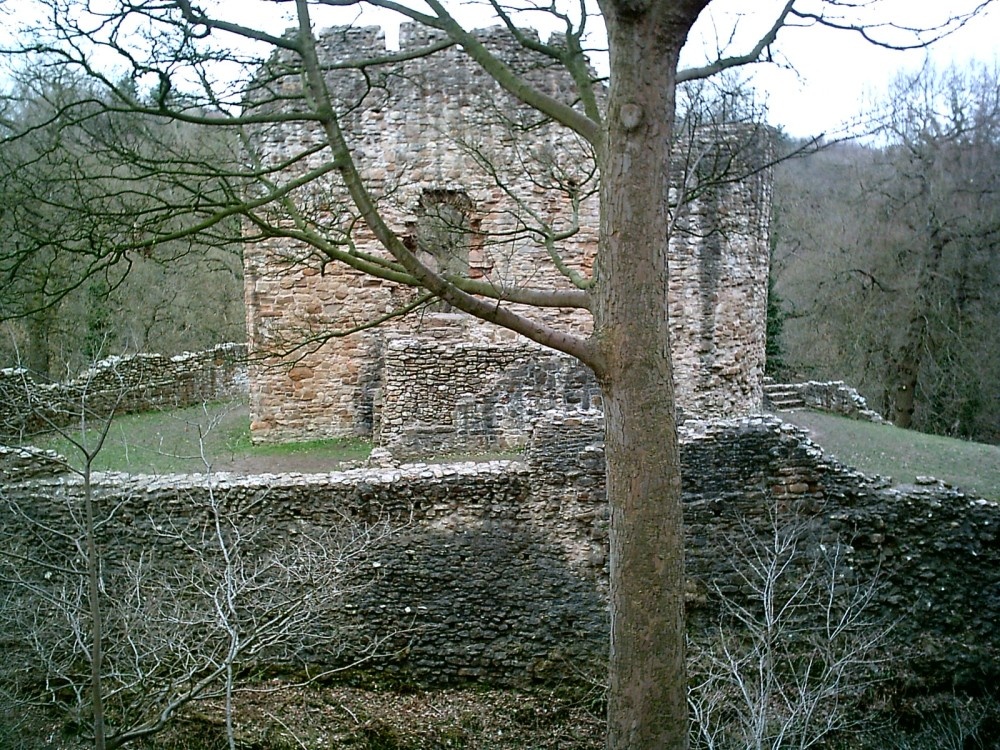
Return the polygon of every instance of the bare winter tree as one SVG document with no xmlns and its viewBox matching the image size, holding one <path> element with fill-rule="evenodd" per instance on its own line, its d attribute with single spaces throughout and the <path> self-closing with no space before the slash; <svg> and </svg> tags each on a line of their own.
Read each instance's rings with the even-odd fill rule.
<svg viewBox="0 0 1000 750">
<path fill-rule="evenodd" d="M 272 664 L 358 663 L 341 653 L 350 637 L 340 611 L 350 576 L 385 529 L 384 525 L 364 527 L 345 519 L 338 529 L 303 528 L 293 549 L 276 548 L 263 542 L 266 530 L 263 520 L 251 520 L 264 498 L 235 509 L 231 498 L 210 494 L 207 502 L 189 506 L 198 519 L 160 523 L 156 540 L 172 559 L 166 560 L 153 549 L 132 550 L 114 561 L 99 559 L 98 607 L 101 630 L 88 603 L 91 592 L 79 563 L 84 562 L 78 531 L 59 531 L 65 543 L 59 547 L 51 541 L 56 532 L 12 496 L 3 498 L 8 511 L 29 534 L 19 540 L 5 539 L 2 581 L 7 598 L 1 612 L 10 654 L 21 668 L 21 674 L 5 674 L 8 701 L 78 716 L 82 721 L 92 717 L 95 747 L 117 748 L 162 731 L 187 704 L 208 699 L 222 702 L 229 746 L 235 747 L 236 723 L 234 696 L 246 687 L 246 679 Z M 95 528 L 104 537 L 124 504 L 96 516 Z M 38 559 L 42 537 L 51 553 L 57 548 L 71 552 L 49 562 Z M 92 675 L 82 668 L 88 663 L 98 671 Z"/>
<path fill-rule="evenodd" d="M 873 619 L 869 606 L 878 581 L 856 581 L 840 543 L 825 544 L 810 538 L 807 519 L 782 519 L 777 509 L 771 511 L 771 528 L 760 535 L 746 523 L 739 547 L 734 544 L 731 555 L 739 590 L 734 596 L 715 591 L 722 610 L 717 627 L 692 639 L 692 686 L 689 695 L 693 724 L 693 745 L 704 750 L 773 750 L 817 748 L 834 736 L 842 740 L 859 727 L 860 715 L 854 704 L 871 685 L 878 672 L 878 650 L 885 642 L 889 627 Z"/>
<path fill-rule="evenodd" d="M 939 74 L 932 70 L 896 83 L 885 129 L 891 142 L 884 155 L 892 180 L 871 186 L 878 193 L 882 222 L 895 229 L 886 238 L 885 247 L 899 259 L 897 267 L 888 266 L 886 283 L 901 291 L 895 334 L 886 355 L 888 368 L 886 384 L 891 419 L 901 427 L 913 426 L 920 390 L 929 413 L 922 417 L 940 430 L 967 434 L 977 420 L 976 393 L 989 393 L 989 385 L 981 389 L 974 362 L 979 358 L 996 360 L 996 352 L 967 339 L 968 332 L 996 316 L 996 291 L 1000 282 L 994 272 L 997 241 L 1000 237 L 1000 214 L 995 205 L 1000 185 L 996 167 L 1000 162 L 1000 95 L 995 86 L 997 69 L 983 69 L 963 75 L 955 70 Z M 942 421 L 931 416 L 943 410 Z"/>
<path fill-rule="evenodd" d="M 395 0 L 299 0 L 273 3 L 276 11 L 288 10 L 292 28 L 280 35 L 254 25 L 240 12 L 224 18 L 223 8 L 174 0 L 94 6 L 52 1 L 40 15 L 53 20 L 22 50 L 85 70 L 108 86 L 112 108 L 144 109 L 122 95 L 95 53 L 114 56 L 130 77 L 156 89 L 148 114 L 211 126 L 251 129 L 280 121 L 307 123 L 322 135 L 315 145 L 288 153 L 282 165 L 249 158 L 250 169 L 231 178 L 253 188 L 225 205 L 199 204 L 199 220 L 186 231 L 215 230 L 224 218 L 242 214 L 260 237 L 292 236 L 326 258 L 381 278 L 422 289 L 452 307 L 579 358 L 595 372 L 604 394 L 611 528 L 611 641 L 608 748 L 685 748 L 688 740 L 683 614 L 684 568 L 679 465 L 667 311 L 669 233 L 672 225 L 670 164 L 678 84 L 767 59 L 783 28 L 828 25 L 888 46 L 920 45 L 968 20 L 986 1 L 949 14 L 935 30 L 915 30 L 902 19 L 875 25 L 869 3 L 793 0 L 776 3 L 760 37 L 744 49 L 710 54 L 702 66 L 678 70 L 679 55 L 695 22 L 710 7 L 710 0 L 600 0 L 598 18 L 587 4 L 503 3 L 490 0 L 476 9 L 500 24 L 510 39 L 565 69 L 574 89 L 568 99 L 534 87 L 528 76 L 507 66 L 439 0 L 413 5 Z M 381 216 L 379 198 L 365 181 L 355 159 L 359 146 L 345 127 L 351 106 L 331 90 L 329 62 L 320 57 L 312 13 L 331 7 L 376 7 L 435 30 L 435 41 L 410 57 L 457 45 L 512 97 L 591 149 L 600 179 L 599 245 L 592 275 L 566 278 L 560 288 L 494 285 L 430 262 Z M 321 232 L 295 205 L 295 191 L 307 183 L 332 178 L 349 199 L 341 207 L 354 227 L 376 237 L 386 256 L 355 252 L 349 234 Z M 530 307 L 576 309 L 591 316 L 593 334 L 580 336 L 550 326 Z M 516 13 L 547 14 L 564 33 L 559 44 L 546 44 L 518 30 Z M 610 74 L 606 84 L 592 73 L 586 55 L 590 29 L 603 20 Z M 142 236 L 116 252 L 155 244 L 184 232 L 148 223 Z M 369 71 L 394 55 L 373 59 L 336 61 L 334 69 L 359 71 L 363 94 Z M 243 104 L 263 90 L 275 106 L 243 110 Z M 193 101 L 185 87 L 196 84 L 220 85 Z M 267 89 L 268 76 L 295 82 L 295 86 Z M 280 62 L 278 71 L 263 65 L 265 58 Z M 560 272 L 557 252 L 551 263 Z"/>
<path fill-rule="evenodd" d="M 121 747 L 163 731 L 187 705 L 208 700 L 222 702 L 228 746 L 237 747 L 235 697 L 255 675 L 280 663 L 303 671 L 300 685 L 356 664 L 374 654 L 379 639 L 352 635 L 353 626 L 343 615 L 343 597 L 366 582 L 359 569 L 390 530 L 386 521 L 365 522 L 344 515 L 322 526 L 302 523 L 294 530 L 295 544 L 287 547 L 264 511 L 267 489 L 247 495 L 221 490 L 200 442 L 206 472 L 200 484 L 167 508 L 147 506 L 118 491 L 102 492 L 94 488 L 91 468 L 106 439 L 115 408 L 102 418 L 89 420 L 84 391 L 81 424 L 70 429 L 53 425 L 78 451 L 80 460 L 62 464 L 80 478 L 75 490 L 12 484 L 0 490 L 0 620 L 5 656 L 0 671 L 0 738 L 8 747 L 45 747 L 45 739 L 23 731 L 68 722 L 87 727 L 96 750 Z M 43 718 L 54 713 L 59 719 L 47 725 Z"/>
<path fill-rule="evenodd" d="M 994 260 L 1000 228 L 996 199 L 1000 158 L 1000 116 L 995 67 L 976 67 L 965 70 L 928 68 L 897 80 L 882 113 L 882 143 L 866 145 L 843 145 L 783 168 L 784 191 L 776 215 L 779 228 L 780 281 L 801 320 L 792 321 L 795 363 L 811 363 L 821 377 L 850 377 L 900 426 L 994 442 L 998 439 L 997 402 L 990 395 L 1000 367 L 1000 350 L 980 334 L 1000 321 L 997 293 L 1000 284 Z"/>
<path fill-rule="evenodd" d="M 5 229 L 0 245 L 0 320 L 6 323 L 0 343 L 0 364 L 25 366 L 41 378 L 74 373 L 103 354 L 132 350 L 174 353 L 243 337 L 243 330 L 238 246 L 229 242 L 238 231 L 238 221 L 224 232 L 162 243 L 123 255 L 118 252 L 155 226 L 160 233 L 179 227 L 179 207 L 215 202 L 223 181 L 197 177 L 197 163 L 226 164 L 234 159 L 239 142 L 230 134 L 160 121 L 132 112 L 107 112 L 100 90 L 69 71 L 33 71 L 17 76 L 0 120 L 0 221 Z M 208 295 L 216 302 L 210 306 L 193 304 Z"/>
</svg>

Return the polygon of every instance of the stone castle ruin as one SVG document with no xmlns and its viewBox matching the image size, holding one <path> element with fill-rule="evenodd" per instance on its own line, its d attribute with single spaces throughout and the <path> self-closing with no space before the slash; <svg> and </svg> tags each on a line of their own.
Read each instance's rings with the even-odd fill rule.
<svg viewBox="0 0 1000 750">
<path fill-rule="evenodd" d="M 283 556 L 312 535 L 335 531 L 349 519 L 362 523 L 386 520 L 395 531 L 346 564 L 342 605 L 321 611 L 278 655 L 266 650 L 274 665 L 321 672 L 350 664 L 381 642 L 377 657 L 359 665 L 365 683 L 443 688 L 476 681 L 488 686 L 592 685 L 608 656 L 607 543 L 610 520 L 606 499 L 601 417 L 550 413 L 538 421 L 523 453 L 513 460 L 355 469 L 331 474 L 95 476 L 93 489 L 110 522 L 101 524 L 98 543 L 106 556 L 102 573 L 111 593 L 136 582 L 121 575 L 147 561 L 153 600 L 176 591 L 162 582 L 177 580 L 205 541 L 199 535 L 219 502 L 232 522 L 260 524 L 251 542 L 262 560 L 274 551 Z M 879 673 L 862 715 L 871 727 L 896 714 L 917 723 L 916 707 L 929 707 L 934 722 L 957 706 L 983 707 L 983 721 L 996 721 L 1000 667 L 1000 505 L 927 479 L 918 486 L 888 487 L 884 480 L 864 477 L 824 455 L 801 431 L 770 416 L 728 420 L 691 421 L 680 427 L 688 582 L 684 598 L 692 643 L 710 643 L 723 622 L 738 649 L 744 624 L 720 619 L 723 598 L 746 603 L 756 596 L 740 554 L 774 543 L 776 529 L 799 527 L 795 556 L 773 595 L 781 602 L 801 570 L 826 571 L 835 558 L 838 607 L 852 598 L 855 587 L 876 580 L 862 620 L 866 629 L 890 635 L 873 663 Z M 31 582 L 30 596 L 47 603 L 66 591 L 78 550 L 66 537 L 78 525 L 83 481 L 27 465 L 27 457 L 0 451 L 0 547 L 37 539 L 37 551 L 25 558 L 17 577 L 0 576 L 0 600 L 20 602 L 9 593 L 16 581 Z M 819 606 L 794 609 L 812 689 L 824 684 L 818 647 L 829 634 L 831 610 Z M 6 666 L 15 665 L 32 641 L 5 636 Z M 982 727 L 979 747 L 995 747 L 998 723 Z M 849 689 L 837 694 L 836 711 L 852 705 L 859 695 Z M 180 544 L 171 530 L 191 534 L 199 543 Z"/>
<path fill-rule="evenodd" d="M 531 421 L 547 409 L 586 410 L 600 405 L 600 392 L 589 370 L 573 360 L 456 311 L 405 286 L 368 276 L 286 237 L 254 237 L 250 227 L 244 261 L 249 334 L 252 431 L 255 442 L 368 434 L 395 451 L 517 447 L 525 442 Z M 386 222 L 426 261 L 440 269 L 486 283 L 501 292 L 521 286 L 569 291 L 590 275 L 598 241 L 597 173 L 587 144 L 566 129 L 546 121 L 507 94 L 457 46 L 398 62 L 399 58 L 439 41 L 434 30 L 403 24 L 397 61 L 368 67 L 365 72 L 337 67 L 337 62 L 386 56 L 384 37 L 379 28 L 333 28 L 321 36 L 321 62 L 327 66 L 350 146 Z M 732 127 L 691 134 L 675 148 L 676 206 L 671 248 L 670 315 L 678 405 L 686 416 L 734 417 L 761 410 L 771 177 L 763 165 L 761 137 L 747 128 Z M 381 260 L 388 257 L 357 214 L 341 183 L 329 173 L 294 194 L 297 214 L 270 219 L 323 237 L 338 249 Z M 566 71 L 542 55 L 523 49 L 503 29 L 486 29 L 477 35 L 520 76 L 551 95 L 572 102 L 572 82 Z M 300 155 L 322 140 L 318 131 L 302 121 L 262 127 L 254 136 L 265 163 L 272 166 Z M 291 61 L 277 58 L 262 81 L 255 107 L 292 107 L 300 85 Z M 575 333 L 589 330 L 590 314 L 574 309 L 541 308 L 530 315 Z M 321 166 L 328 151 L 298 160 L 292 174 Z"/>
<path fill-rule="evenodd" d="M 94 476 L 98 507 L 109 512 L 97 535 L 109 586 L 138 560 L 151 560 L 153 598 L 159 602 L 171 572 L 189 568 L 191 549 L 163 529 L 198 533 L 220 506 L 235 520 L 257 523 L 259 551 L 282 554 L 311 532 L 385 520 L 396 530 L 371 547 L 345 578 L 343 607 L 332 608 L 272 663 L 280 668 L 340 669 L 382 643 L 361 683 L 413 686 L 589 684 L 607 657 L 607 543 L 609 528 L 599 391 L 590 372 L 570 358 L 541 348 L 419 296 L 418 292 L 329 262 L 293 236 L 313 232 L 346 251 L 386 258 L 332 177 L 293 195 L 299 214 L 268 217 L 276 230 L 259 237 L 247 226 L 246 289 L 250 335 L 249 382 L 255 441 L 365 434 L 396 453 L 524 445 L 516 460 L 368 467 L 328 475 Z M 713 419 L 687 422 L 680 430 L 688 578 L 684 603 L 693 643 L 715 644 L 725 599 L 748 604 L 753 593 L 734 551 L 773 539 L 777 523 L 801 527 L 801 569 L 813 570 L 835 557 L 838 597 L 871 580 L 870 623 L 893 636 L 878 656 L 879 681 L 857 703 L 867 720 L 905 716 L 915 726 L 949 706 L 982 708 L 983 747 L 996 738 L 1000 658 L 1000 506 L 935 481 L 900 487 L 862 476 L 824 455 L 802 432 L 771 417 L 746 417 L 762 407 L 770 184 L 752 135 L 737 128 L 691 137 L 678 148 L 679 205 L 672 237 L 670 307 L 678 400 L 685 414 Z M 582 143 L 515 104 L 457 49 L 368 69 L 366 76 L 335 68 L 337 59 L 368 56 L 385 49 L 378 29 L 334 29 L 325 36 L 325 59 L 349 113 L 344 119 L 362 171 L 391 227 L 437 264 L 505 289 L 523 283 L 561 289 L 590 271 L 598 240 L 593 162 Z M 36 539 L 39 551 L 1 585 L 0 599 L 20 603 L 8 590 L 18 579 L 48 603 L 66 590 L 80 551 L 70 538 L 86 488 L 80 479 L 58 474 L 65 462 L 33 450 L 0 448 L 0 548 Z M 241 350 L 228 346 L 197 355 L 113 362 L 59 387 L 29 384 L 20 370 L 0 374 L 32 404 L 59 405 L 100 383 L 106 392 L 137 391 L 135 408 L 220 396 L 243 386 Z M 273 166 L 308 151 L 320 138 L 306 126 L 285 123 L 255 133 L 266 163 Z M 481 36 L 528 79 L 568 98 L 569 83 L 497 31 Z M 803 402 L 856 415 L 866 411 L 862 399 L 841 383 L 807 383 L 794 389 Z M 294 106 L 298 83 L 278 62 L 257 106 Z M 832 609 L 803 609 L 809 664 Z M 589 321 L 581 314 L 549 308 L 537 314 L 551 324 L 586 332 Z M 17 437 L 32 431 L 20 406 L 0 412 L 0 428 Z M 421 49 L 434 40 L 424 29 L 402 28 L 402 51 Z M 31 643 L 10 630 L 1 646 L 19 666 Z M 545 240 L 555 236 L 565 262 L 554 264 Z M 323 167 L 318 155 L 297 160 L 295 171 Z M 744 177 L 718 179 L 731 162 Z"/>
</svg>

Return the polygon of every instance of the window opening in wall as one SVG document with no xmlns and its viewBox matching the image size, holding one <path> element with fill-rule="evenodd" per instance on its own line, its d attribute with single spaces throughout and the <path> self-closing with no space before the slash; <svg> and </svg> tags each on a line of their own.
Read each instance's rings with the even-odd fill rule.
<svg viewBox="0 0 1000 750">
<path fill-rule="evenodd" d="M 470 257 L 479 223 L 472 219 L 472 202 L 464 192 L 453 190 L 424 190 L 416 213 L 415 244 L 421 255 L 421 259 L 443 275 L 468 277 L 470 273 Z M 440 300 L 427 307 L 430 312 L 449 312 L 452 306 Z"/>
</svg>

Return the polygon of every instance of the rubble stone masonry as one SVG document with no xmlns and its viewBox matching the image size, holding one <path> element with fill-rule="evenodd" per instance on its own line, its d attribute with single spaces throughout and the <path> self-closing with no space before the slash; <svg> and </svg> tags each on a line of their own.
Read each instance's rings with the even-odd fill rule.
<svg viewBox="0 0 1000 750">
<path fill-rule="evenodd" d="M 433 304 L 392 318 L 418 297 L 414 290 L 362 274 L 293 239 L 258 234 L 249 226 L 244 260 L 249 337 L 252 434 L 255 442 L 351 435 L 375 435 L 382 444 L 402 451 L 427 437 L 434 449 L 472 439 L 484 444 L 523 444 L 530 416 L 556 402 L 589 406 L 597 386 L 583 386 L 573 363 L 555 364 L 550 355 L 507 332 Z M 388 224 L 415 249 L 450 247 L 448 258 L 424 252 L 426 262 L 459 266 L 459 271 L 504 289 L 523 285 L 554 289 L 573 288 L 540 239 L 543 228 L 568 235 L 555 246 L 571 272 L 589 277 L 597 245 L 598 211 L 594 162 L 587 145 L 566 129 L 538 121 L 538 114 L 514 101 L 456 46 L 428 56 L 368 67 L 365 74 L 336 68 L 337 61 L 385 55 L 383 34 L 378 28 L 333 28 L 321 36 L 321 58 L 329 67 L 343 126 L 358 166 Z M 770 196 L 770 172 L 761 168 L 761 137 L 751 129 L 735 127 L 692 136 L 678 147 L 674 170 L 683 200 L 672 229 L 670 298 L 671 332 L 679 406 L 686 415 L 743 416 L 761 410 Z M 268 215 L 271 223 L 317 236 L 342 250 L 386 257 L 330 171 L 291 195 L 298 213 Z M 283 172 L 288 178 L 324 165 L 329 150 L 303 155 L 321 139 L 310 124 L 284 122 L 257 130 L 254 139 L 265 164 L 273 166 L 302 157 Z M 552 95 L 570 102 L 573 90 L 567 74 L 548 59 L 517 45 L 503 29 L 476 32 L 517 73 Z M 299 85 L 293 59 L 277 58 L 262 76 L 255 107 L 293 112 Z M 538 400 L 502 395 L 497 383 L 514 384 L 515 372 L 530 384 L 534 377 L 571 390 Z M 578 310 L 545 309 L 528 312 L 551 325 L 586 334 L 590 315 Z M 438 41 L 434 31 L 404 23 L 399 34 L 402 54 Z M 750 176 L 717 180 L 722 163 Z M 382 326 L 340 336 L 386 318 Z"/>
<path fill-rule="evenodd" d="M 607 648 L 607 540 L 609 515 L 605 497 L 601 415 L 593 411 L 570 417 L 555 412 L 542 416 L 520 460 L 370 468 L 332 474 L 239 476 L 235 475 L 138 477 L 97 475 L 94 482 L 101 516 L 100 541 L 109 575 L 131 560 L 148 559 L 178 575 L 187 564 L 184 551 L 162 528 L 203 528 L 212 507 L 221 507 L 235 524 L 248 513 L 261 531 L 253 540 L 265 550 L 289 550 L 319 528 L 334 529 L 350 521 L 387 520 L 393 532 L 366 550 L 336 609 L 344 636 L 359 639 L 324 657 L 312 655 L 306 643 L 298 658 L 333 659 L 317 666 L 333 666 L 359 655 L 351 649 L 381 640 L 380 655 L 362 668 L 375 676 L 428 686 L 473 680 L 495 685 L 599 679 Z M 802 565 L 815 565 L 821 550 L 838 551 L 842 583 L 878 581 L 866 617 L 873 627 L 891 629 L 882 666 L 886 694 L 899 691 L 932 695 L 996 695 L 1000 668 L 1000 506 L 928 479 L 922 486 L 893 487 L 850 470 L 826 456 L 799 429 L 769 417 L 686 422 L 681 431 L 688 582 L 688 622 L 693 636 L 718 623 L 720 595 L 736 601 L 752 594 L 736 557 L 749 538 L 771 539 L 776 525 L 801 527 L 797 545 Z M 74 556 L 81 482 L 73 477 L 33 478 L 0 484 L 0 543 L 32 539 L 37 554 L 19 572 L 42 589 L 67 585 L 63 568 L 46 568 L 44 554 Z"/>
<path fill-rule="evenodd" d="M 28 370 L 20 368 L 0 369 L 0 440 L 19 443 L 33 434 L 67 426 L 78 427 L 84 419 L 98 425 L 109 416 L 196 405 L 245 394 L 247 389 L 246 346 L 238 343 L 226 343 L 198 352 L 169 356 L 142 353 L 107 357 L 68 381 L 52 383 L 36 381 Z"/>
</svg>

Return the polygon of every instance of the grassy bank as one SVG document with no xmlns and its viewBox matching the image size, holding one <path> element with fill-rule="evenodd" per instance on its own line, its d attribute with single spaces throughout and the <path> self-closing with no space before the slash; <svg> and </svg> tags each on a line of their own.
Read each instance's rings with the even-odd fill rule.
<svg viewBox="0 0 1000 750">
<path fill-rule="evenodd" d="M 842 462 L 866 473 L 891 477 L 896 483 L 912 483 L 917 476 L 931 476 L 992 500 L 1000 501 L 1000 447 L 902 429 L 892 426 L 857 421 L 827 413 L 807 411 L 781 413 L 782 418 L 809 430 L 813 440 Z"/>
<path fill-rule="evenodd" d="M 105 443 L 93 465 L 94 470 L 157 474 L 181 472 L 203 472 L 209 466 L 214 470 L 264 471 L 281 465 L 291 470 L 329 470 L 349 461 L 367 458 L 371 444 L 361 439 L 332 439 L 273 445 L 252 445 L 250 441 L 248 407 L 242 402 L 226 402 L 174 410 L 121 416 L 113 420 Z M 97 443 L 99 432 L 96 427 L 86 431 L 68 429 L 65 436 L 53 434 L 34 438 L 31 444 L 59 452 L 75 467 L 82 466 L 83 456 L 73 441 L 92 449 Z"/>
</svg>

